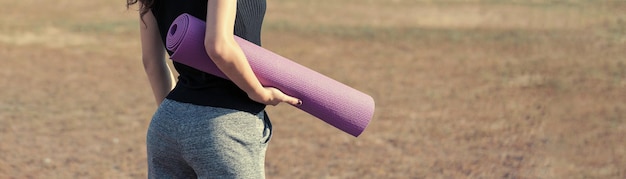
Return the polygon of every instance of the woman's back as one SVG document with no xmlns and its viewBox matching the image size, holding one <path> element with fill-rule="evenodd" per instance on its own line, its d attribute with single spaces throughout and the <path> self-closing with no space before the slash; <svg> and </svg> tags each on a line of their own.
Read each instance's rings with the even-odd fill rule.
<svg viewBox="0 0 626 179">
<path fill-rule="evenodd" d="M 167 97 L 168 99 L 200 105 L 207 106 L 220 107 L 245 111 L 252 113 L 257 113 L 263 110 L 265 105 L 253 101 L 248 97 L 246 93 L 239 88 L 232 82 L 200 71 L 180 63 L 174 62 L 174 66 L 179 74 L 177 85 Z M 260 46 L 261 44 L 261 28 L 266 8 L 266 0 L 238 0 L 237 5 L 237 11 L 234 28 L 234 34 Z M 152 12 L 156 18 L 163 43 L 169 27 L 176 17 L 184 13 L 188 13 L 202 20 L 206 20 L 207 8 L 207 1 L 188 1 L 166 0 L 155 0 Z M 169 55 L 173 52 L 168 51 Z"/>
</svg>

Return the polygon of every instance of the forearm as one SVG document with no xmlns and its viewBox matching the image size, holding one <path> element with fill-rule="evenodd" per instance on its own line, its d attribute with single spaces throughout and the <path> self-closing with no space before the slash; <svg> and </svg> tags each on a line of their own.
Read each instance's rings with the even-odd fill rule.
<svg viewBox="0 0 626 179">
<path fill-rule="evenodd" d="M 281 102 L 286 102 L 295 105 L 302 105 L 301 101 L 293 97 L 286 95 L 276 88 L 267 88 L 262 86 L 252 70 L 252 69 L 241 49 L 233 40 L 227 47 L 223 47 L 223 45 L 217 45 L 212 48 L 206 48 L 217 67 L 233 82 L 241 89 L 247 93 L 248 97 L 255 101 L 265 104 L 276 105 Z M 213 52 L 212 49 L 222 49 L 220 53 Z"/>
<path fill-rule="evenodd" d="M 174 86 L 175 82 L 174 78 L 169 67 L 164 60 L 157 60 L 151 59 L 153 60 L 143 59 L 144 69 L 146 73 L 151 86 L 152 91 L 157 105 L 159 105 L 164 99 Z"/>
<path fill-rule="evenodd" d="M 262 86 L 252 70 L 252 69 L 245 56 L 241 49 L 236 42 L 232 39 L 232 35 L 229 39 L 213 43 L 209 43 L 205 44 L 207 47 L 207 51 L 213 61 L 220 70 L 234 83 L 241 89 L 249 95 L 255 94 L 262 90 Z"/>
</svg>

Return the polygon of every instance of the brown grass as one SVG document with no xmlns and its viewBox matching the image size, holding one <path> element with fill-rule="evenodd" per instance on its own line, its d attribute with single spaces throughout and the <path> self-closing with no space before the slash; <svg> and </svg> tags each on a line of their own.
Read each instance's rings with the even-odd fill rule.
<svg viewBox="0 0 626 179">
<path fill-rule="evenodd" d="M 268 151 L 266 166 L 268 178 L 626 178 L 626 172 L 626 35 L 626 3 L 619 1 L 570 0 L 566 1 L 469 0 L 465 1 L 405 0 L 346 0 L 342 1 L 272 0 L 269 4 L 263 35 L 265 47 L 373 96 L 378 103 L 375 118 L 360 138 L 354 138 L 302 112 L 285 105 L 269 108 L 275 127 L 275 134 Z M 134 10 L 126 11 L 122 1 L 0 1 L 0 53 L 4 57 L 0 69 L 0 85 L 4 86 L 0 95 L 0 178 L 146 178 L 145 131 L 155 105 L 140 62 L 137 15 Z"/>
</svg>

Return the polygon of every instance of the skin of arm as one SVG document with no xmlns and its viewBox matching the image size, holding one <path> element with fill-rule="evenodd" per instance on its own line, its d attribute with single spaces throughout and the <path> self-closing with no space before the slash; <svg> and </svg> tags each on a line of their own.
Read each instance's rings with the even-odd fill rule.
<svg viewBox="0 0 626 179">
<path fill-rule="evenodd" d="M 157 105 L 159 105 L 173 88 L 175 84 L 175 80 L 170 69 L 165 60 L 165 52 L 158 28 L 156 19 L 155 18 L 151 11 L 150 11 L 143 16 L 143 23 L 141 23 L 140 34 L 141 41 L 142 61 L 143 65 L 151 86 Z"/>
<path fill-rule="evenodd" d="M 233 33 L 236 14 L 237 0 L 209 0 L 207 4 L 206 33 L 204 42 L 207 53 L 222 72 L 241 89 L 247 93 L 252 100 L 265 104 L 272 105 L 276 105 L 281 102 L 285 102 L 293 105 L 297 105 L 301 104 L 300 100 L 290 96 L 286 95 L 277 89 L 270 87 L 263 87 L 253 72 L 243 52 L 234 39 Z"/>
</svg>

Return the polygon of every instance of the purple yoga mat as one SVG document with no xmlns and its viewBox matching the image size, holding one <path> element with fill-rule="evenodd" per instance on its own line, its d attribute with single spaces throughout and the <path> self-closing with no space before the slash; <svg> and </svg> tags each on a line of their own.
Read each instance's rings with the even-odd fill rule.
<svg viewBox="0 0 626 179">
<path fill-rule="evenodd" d="M 373 117 L 375 105 L 372 97 L 281 56 L 236 36 L 236 41 L 244 52 L 255 74 L 260 81 L 262 85 L 274 87 L 289 95 L 300 99 L 303 103 L 298 108 L 314 116 L 339 129 L 356 137 L 360 135 Z M 223 78 L 227 78 L 216 66 L 206 53 L 204 45 L 205 22 L 188 14 L 182 14 L 171 24 L 166 40 L 166 47 L 173 52 L 171 59 L 175 61 Z"/>
</svg>

